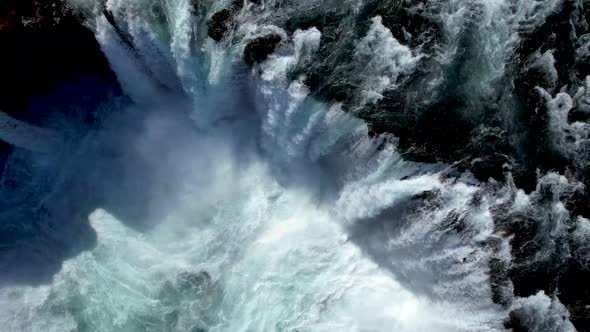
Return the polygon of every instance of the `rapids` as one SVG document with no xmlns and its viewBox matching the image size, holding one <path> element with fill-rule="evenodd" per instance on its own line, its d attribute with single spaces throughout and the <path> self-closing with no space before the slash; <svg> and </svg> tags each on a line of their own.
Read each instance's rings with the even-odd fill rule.
<svg viewBox="0 0 590 332">
<path fill-rule="evenodd" d="M 458 174 L 447 162 L 425 163 L 405 160 L 394 135 L 372 133 L 363 114 L 404 84 L 406 78 L 427 70 L 428 84 L 421 87 L 424 101 L 438 98 L 438 87 L 453 85 L 444 76 L 445 68 L 459 57 L 467 58 L 454 79 L 463 80 L 466 71 L 474 72 L 461 83 L 464 99 L 475 103 L 494 94 L 497 83 L 510 69 L 506 61 L 521 30 L 537 27 L 560 1 L 457 0 L 422 2 L 415 7 L 439 23 L 437 32 L 393 31 L 384 25 L 385 10 L 359 21 L 377 1 L 362 0 L 244 1 L 134 0 L 69 0 L 93 30 L 128 99 L 105 101 L 108 112 L 102 128 L 71 140 L 60 150 L 67 166 L 51 190 L 54 196 L 69 189 L 71 178 L 88 177 L 88 189 L 104 193 L 87 215 L 94 244 L 69 256 L 47 282 L 33 285 L 3 285 L 0 289 L 0 323 L 3 331 L 502 331 L 515 316 L 532 331 L 575 331 L 566 308 L 555 295 L 541 292 L 527 297 L 514 296 L 512 283 L 497 276 L 512 262 L 510 238 L 496 222 L 497 209 L 516 214 L 546 213 L 566 221 L 570 213 L 556 197 L 535 213 L 543 192 L 566 192 L 577 185 L 556 173 L 544 174 L 534 192 L 519 190 L 512 181 L 482 183 L 468 172 Z M 588 126 L 568 124 L 564 118 L 574 102 L 569 94 L 544 92 L 552 113 L 555 144 L 568 151 L 588 135 Z M 242 54 L 250 42 L 269 33 L 282 37 L 281 45 L 265 61 L 247 67 Z M 235 5 L 230 32 L 218 43 L 207 36 L 207 23 L 215 12 Z M 537 238 L 548 258 L 562 253 L 558 239 L 568 226 L 550 221 L 543 225 L 546 237 Z M 321 73 L 320 86 L 342 86 L 348 97 L 329 100 L 327 91 L 311 85 L 309 78 Z M 588 239 L 588 220 L 579 216 L 573 235 L 581 245 Z M 297 17 L 314 12 L 329 18 L 298 24 Z M 465 51 L 463 32 L 473 29 L 471 51 Z M 143 214 L 126 213 L 135 203 L 145 205 Z M 575 254 L 588 265 L 585 243 Z M 576 132 L 577 141 L 566 143 L 565 133 Z M 537 61 L 551 63 L 551 54 L 543 54 Z"/>
</svg>

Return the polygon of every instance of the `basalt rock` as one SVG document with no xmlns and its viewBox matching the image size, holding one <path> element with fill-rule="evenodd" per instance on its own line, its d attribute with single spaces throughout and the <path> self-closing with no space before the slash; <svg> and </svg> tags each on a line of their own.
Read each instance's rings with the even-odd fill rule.
<svg viewBox="0 0 590 332">
<path fill-rule="evenodd" d="M 443 39 L 442 22 L 429 12 L 431 6 L 428 1 L 424 0 L 412 1 L 398 1 L 394 2 L 380 1 L 372 0 L 364 8 L 361 17 L 373 17 L 378 15 L 382 17 L 384 25 L 389 29 L 397 40 L 404 44 L 409 45 L 413 48 L 421 44 L 428 48 L 432 48 L 436 42 Z"/>
<path fill-rule="evenodd" d="M 252 66 L 255 63 L 260 63 L 266 60 L 270 54 L 274 52 L 282 40 L 281 36 L 274 34 L 270 34 L 268 35 L 256 38 L 247 45 L 244 50 L 244 59 L 248 65 Z"/>
<path fill-rule="evenodd" d="M 484 182 L 491 178 L 498 180 L 503 180 L 505 172 L 511 170 L 514 163 L 510 156 L 512 153 L 512 148 L 508 142 L 505 131 L 497 127 L 488 127 L 482 126 L 472 131 L 471 136 L 471 141 L 467 147 L 466 151 L 467 155 L 467 160 L 463 166 L 471 171 L 477 179 Z"/>
<path fill-rule="evenodd" d="M 208 36 L 219 43 L 223 38 L 231 28 L 232 23 L 233 19 L 232 16 L 232 12 L 228 9 L 222 9 L 214 14 L 211 18 L 208 23 Z"/>
<path fill-rule="evenodd" d="M 230 31 L 234 26 L 235 23 L 234 18 L 244 6 L 245 2 L 244 0 L 235 0 L 230 3 L 229 7 L 218 11 L 212 15 L 208 22 L 208 30 L 207 32 L 208 36 L 217 42 L 220 42 Z M 202 6 L 198 0 L 193 0 L 193 10 L 196 14 L 202 12 Z M 248 2 L 255 4 L 260 4 L 261 0 L 249 0 Z"/>
<path fill-rule="evenodd" d="M 534 190 L 536 179 L 535 169 L 542 172 L 555 171 L 562 173 L 571 168 L 571 163 L 560 152 L 553 149 L 550 142 L 549 121 L 548 110 L 542 97 L 537 89 L 539 87 L 554 95 L 561 90 L 573 95 L 585 77 L 589 74 L 585 53 L 581 48 L 583 44 L 580 37 L 590 32 L 585 17 L 588 11 L 588 5 L 574 0 L 566 0 L 551 14 L 540 25 L 523 29 L 520 34 L 520 41 L 513 55 L 514 60 L 508 68 L 513 78 L 515 107 L 514 117 L 511 121 L 517 130 L 510 134 L 517 138 L 520 154 L 516 159 L 523 165 L 523 170 L 515 179 L 517 186 L 528 191 Z M 586 121 L 588 118 L 582 109 L 574 108 L 569 115 L 569 121 Z M 550 61 L 546 60 L 539 65 L 533 63 L 542 55 L 546 55 Z M 578 174 L 584 170 L 577 170 Z"/>
<path fill-rule="evenodd" d="M 590 294 L 590 286 L 586 281 L 590 276 L 590 271 L 584 260 L 590 253 L 585 245 L 580 245 L 572 234 L 579 214 L 583 213 L 588 197 L 584 187 L 576 184 L 566 189 L 562 184 L 541 179 L 534 192 L 529 195 L 531 206 L 521 211 L 513 211 L 511 207 L 513 203 L 509 201 L 491 209 L 496 228 L 511 238 L 511 264 L 504 266 L 490 262 L 492 290 L 500 295 L 502 290 L 501 286 L 509 280 L 513 284 L 514 296 L 527 297 L 542 291 L 549 296 L 556 296 L 569 312 L 571 321 L 579 331 L 587 331 L 590 326 L 590 309 L 587 301 Z M 516 330 L 528 331 L 514 312 L 508 326 Z M 557 202 L 563 203 L 570 212 L 568 216 L 556 215 L 553 208 Z M 495 296 L 494 300 L 502 304 L 503 296 Z"/>
<path fill-rule="evenodd" d="M 570 314 L 570 319 L 580 331 L 590 331 L 590 306 L 588 306 L 588 300 L 590 297 L 590 285 L 587 284 L 590 279 L 590 270 L 575 262 L 571 262 L 565 270 L 564 270 L 559 279 L 559 298 L 561 302 L 565 304 Z"/>
</svg>

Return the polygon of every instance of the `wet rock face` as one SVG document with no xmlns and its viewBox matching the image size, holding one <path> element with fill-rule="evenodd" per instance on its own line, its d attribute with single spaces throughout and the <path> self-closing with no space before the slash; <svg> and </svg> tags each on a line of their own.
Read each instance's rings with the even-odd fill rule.
<svg viewBox="0 0 590 332">
<path fill-rule="evenodd" d="M 244 50 L 244 59 L 248 65 L 252 66 L 255 63 L 259 63 L 265 61 L 269 55 L 273 53 L 282 40 L 281 36 L 273 34 L 268 35 L 256 38 L 247 45 Z"/>
<path fill-rule="evenodd" d="M 514 295 L 524 298 L 534 295 L 541 291 L 550 296 L 556 296 L 570 313 L 569 318 L 579 331 L 587 331 L 590 327 L 590 308 L 587 303 L 590 293 L 590 286 L 586 281 L 590 276 L 590 270 L 585 260 L 589 253 L 586 245 L 580 244 L 575 231 L 579 222 L 577 212 L 562 214 L 556 213 L 554 207 L 561 202 L 569 206 L 572 200 L 579 201 L 583 188 L 576 184 L 568 185 L 560 184 L 545 177 L 530 195 L 531 205 L 521 211 L 513 211 L 511 207 L 513 203 L 508 201 L 492 209 L 495 226 L 506 235 L 511 237 L 511 264 L 489 264 L 493 291 L 495 284 L 501 285 L 508 281 L 512 282 Z M 527 323 L 519 320 L 524 317 L 513 311 L 510 318 L 509 327 L 517 331 L 529 331 Z M 496 303 L 505 304 L 502 296 L 494 296 Z M 496 287 L 500 292 L 502 287 Z"/>
<path fill-rule="evenodd" d="M 217 42 L 221 41 L 230 29 L 233 21 L 231 11 L 228 9 L 224 9 L 215 13 L 211 18 L 208 23 L 208 36 Z"/>
<path fill-rule="evenodd" d="M 514 60 L 510 65 L 510 72 L 513 77 L 514 93 L 518 111 L 514 119 L 521 131 L 519 134 L 522 154 L 521 162 L 527 170 L 539 169 L 542 173 L 553 170 L 558 172 L 574 171 L 576 177 L 584 181 L 583 170 L 574 170 L 572 162 L 550 147 L 549 114 L 546 103 L 537 87 L 541 88 L 552 96 L 562 91 L 573 96 L 585 77 L 590 74 L 587 68 L 587 53 L 583 49 L 583 36 L 590 31 L 585 18 L 590 9 L 587 2 L 567 0 L 541 24 L 533 29 L 528 29 L 520 33 L 520 41 L 514 52 Z M 534 189 L 535 175 L 530 171 L 528 175 L 523 173 L 516 185 L 528 191 Z M 585 114 L 583 105 L 577 105 L 568 114 L 569 121 L 585 121 L 589 119 Z M 547 58 L 543 62 L 542 57 Z"/>
<path fill-rule="evenodd" d="M 590 307 L 588 307 L 588 300 L 590 297 L 590 286 L 588 286 L 588 280 L 590 280 L 590 272 L 587 267 L 584 267 L 579 264 L 570 264 L 563 274 L 560 280 L 559 293 L 558 297 L 559 297 L 562 303 L 566 303 L 570 314 L 570 320 L 575 324 L 579 331 L 590 331 Z"/>
<path fill-rule="evenodd" d="M 510 156 L 512 152 L 512 148 L 508 143 L 505 131 L 497 127 L 488 127 L 482 126 L 472 131 L 471 136 L 471 141 L 466 149 L 469 157 L 468 164 L 462 166 L 466 169 L 469 169 L 477 179 L 484 182 L 491 178 L 494 179 L 502 179 L 505 172 L 511 170 L 514 163 Z"/>
<path fill-rule="evenodd" d="M 263 1 L 259 0 L 235 0 L 230 3 L 229 7 L 218 11 L 212 15 L 208 22 L 208 36 L 217 42 L 220 42 L 235 26 L 235 17 L 247 2 L 258 6 Z M 195 14 L 202 12 L 201 4 L 197 0 L 193 0 L 193 10 Z"/>
<path fill-rule="evenodd" d="M 443 38 L 442 33 L 442 23 L 438 20 L 429 12 L 430 8 L 428 0 L 403 1 L 374 1 L 369 1 L 364 9 L 365 13 L 363 15 L 366 17 L 372 17 L 378 15 L 382 17 L 384 24 L 392 33 L 396 39 L 404 44 L 414 47 L 423 44 L 428 48 L 433 47 L 435 42 L 439 41 Z"/>
<path fill-rule="evenodd" d="M 391 133 L 398 137 L 400 151 L 405 158 L 413 161 L 458 163 L 462 170 L 471 170 L 479 180 L 487 181 L 490 177 L 501 181 L 504 177 L 504 166 L 512 163 L 506 152 L 508 143 L 506 134 L 502 136 L 502 141 L 490 156 L 475 150 L 486 138 L 479 138 L 480 114 L 497 112 L 492 106 L 498 103 L 494 99 L 488 106 L 464 88 L 466 82 L 473 81 L 473 68 L 477 58 L 477 18 L 482 11 L 475 7 L 469 9 L 473 17 L 464 26 L 465 33 L 461 35 L 456 58 L 450 64 L 442 66 L 434 62 L 435 46 L 446 42 L 440 17 L 435 14 L 436 9 L 431 2 L 419 0 L 415 1 L 367 1 L 354 20 L 347 20 L 349 13 L 329 12 L 325 15 L 310 15 L 290 18 L 286 23 L 287 30 L 303 29 L 314 26 L 322 32 L 321 46 L 317 54 L 317 59 L 311 67 L 299 70 L 305 73 L 306 83 L 314 97 L 331 102 L 342 102 L 367 122 L 371 135 Z M 358 86 L 351 77 L 346 77 L 355 69 L 351 64 L 357 42 L 366 36 L 372 22 L 370 17 L 381 16 L 383 25 L 399 43 L 424 56 L 418 61 L 414 72 L 400 74 L 396 88 L 383 91 L 383 98 L 373 104 L 359 107 L 354 97 L 357 93 Z M 436 80 L 441 82 L 438 88 L 430 88 Z M 481 123 L 486 127 L 496 128 L 496 124 Z M 298 76 L 301 72 L 295 72 L 293 76 Z M 442 77 L 437 77 L 439 71 Z"/>
</svg>

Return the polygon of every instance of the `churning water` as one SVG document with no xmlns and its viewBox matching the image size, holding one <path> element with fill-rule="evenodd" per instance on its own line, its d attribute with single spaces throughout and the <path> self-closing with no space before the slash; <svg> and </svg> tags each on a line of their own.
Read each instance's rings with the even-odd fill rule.
<svg viewBox="0 0 590 332">
<path fill-rule="evenodd" d="M 0 323 L 5 331 L 502 331 L 511 311 L 527 317 L 526 324 L 534 331 L 573 331 L 566 308 L 554 297 L 541 293 L 523 298 L 513 296 L 510 281 L 495 288 L 509 300 L 495 302 L 490 262 L 511 263 L 510 240 L 500 235 L 492 215 L 497 206 L 515 212 L 532 210 L 536 192 L 527 194 L 510 184 L 482 185 L 470 175 L 449 174 L 449 165 L 406 162 L 399 153 L 393 136 L 368 135 L 367 125 L 354 112 L 379 101 L 385 92 L 397 89 L 402 77 L 412 76 L 427 58 L 430 70 L 430 92 L 443 83 L 442 68 L 462 52 L 459 37 L 476 18 L 477 60 L 472 63 L 470 80 L 463 83 L 467 100 L 491 94 L 495 80 L 506 72 L 506 57 L 517 38 L 517 30 L 538 25 L 559 1 L 464 0 L 436 1 L 416 5 L 416 10 L 429 10 L 444 23 L 440 32 L 446 42 L 430 46 L 406 30 L 407 43 L 384 25 L 382 16 L 367 17 L 362 29 L 358 20 L 365 12 L 363 0 L 245 1 L 238 6 L 231 1 L 147 0 L 109 0 L 102 4 L 91 1 L 72 0 L 92 28 L 131 103 L 106 120 L 103 130 L 84 139 L 69 158 L 73 176 L 81 168 L 105 166 L 88 160 L 89 151 L 98 151 L 102 145 L 117 146 L 120 163 L 90 180 L 89 190 L 111 180 L 106 196 L 93 207 L 88 219 L 96 237 L 95 245 L 66 259 L 49 282 L 34 286 L 11 285 L 0 288 Z M 338 18 L 338 29 L 351 29 L 338 37 L 351 43 L 332 42 L 334 58 L 318 55 L 330 29 L 310 24 L 290 30 L 285 27 L 291 18 L 311 13 Z M 348 102 L 326 102 L 311 93 L 306 74 L 320 65 L 329 84 L 348 82 Z M 245 46 L 258 37 L 270 34 L 282 36 L 281 46 L 265 61 L 248 67 L 242 60 Z M 217 11 L 234 5 L 231 31 L 219 43 L 207 37 L 207 22 Z M 137 215 L 108 210 L 111 205 L 126 211 L 138 191 L 144 195 L 147 212 Z M 541 180 L 555 188 L 568 187 L 568 179 L 550 173 Z M 582 243 L 589 233 L 588 220 L 580 217 L 576 232 Z M 556 215 L 568 213 L 557 201 L 547 209 Z M 546 226 L 550 235 L 561 232 L 559 225 Z M 564 122 L 555 108 L 556 132 Z M 544 54 L 538 60 L 551 62 L 551 54 Z M 103 178 L 118 172 L 117 181 Z M 346 61 L 337 53 L 347 51 Z"/>
</svg>

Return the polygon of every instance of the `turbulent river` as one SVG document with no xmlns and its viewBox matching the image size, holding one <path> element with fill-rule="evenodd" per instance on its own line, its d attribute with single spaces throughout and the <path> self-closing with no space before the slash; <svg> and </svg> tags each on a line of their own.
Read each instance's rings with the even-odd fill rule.
<svg viewBox="0 0 590 332">
<path fill-rule="evenodd" d="M 506 275 L 514 260 L 510 232 L 498 224 L 498 214 L 534 216 L 543 232 L 533 239 L 542 249 L 525 260 L 539 262 L 560 257 L 567 236 L 568 255 L 588 264 L 589 221 L 570 212 L 558 198 L 544 200 L 548 191 L 557 196 L 577 186 L 564 175 L 553 172 L 538 173 L 538 184 L 529 191 L 519 190 L 512 180 L 481 182 L 468 171 L 459 172 L 448 162 L 421 162 L 402 157 L 397 136 L 370 129 L 376 106 L 394 91 L 407 88 L 408 77 L 424 77 L 411 104 L 426 103 L 451 84 L 445 71 L 461 56 L 463 63 L 454 77 L 467 105 L 497 93 L 499 81 L 511 70 L 509 59 L 522 30 L 538 26 L 561 5 L 560 1 L 473 0 L 417 1 L 405 11 L 426 13 L 444 23 L 431 32 L 415 35 L 417 30 L 387 28 L 387 12 L 367 8 L 394 7 L 394 2 L 359 0 L 264 0 L 258 1 L 120 0 L 96 1 L 70 0 L 92 29 L 126 96 L 105 101 L 100 111 L 106 114 L 101 128 L 85 134 L 73 133 L 54 138 L 52 156 L 16 153 L 7 164 L 3 177 L 29 176 L 38 180 L 19 194 L 28 198 L 45 185 L 49 189 L 35 211 L 66 209 L 63 194 L 88 206 L 76 222 L 58 220 L 41 227 L 51 241 L 37 240 L 18 259 L 33 259 L 31 266 L 57 260 L 55 271 L 43 282 L 3 284 L 0 289 L 0 331 L 504 331 L 511 318 L 530 331 L 574 331 L 568 309 L 559 301 L 559 292 L 521 295 Z M 578 135 L 576 143 L 558 142 L 568 151 L 588 137 L 588 124 L 571 125 L 564 119 L 563 110 L 588 95 L 582 82 L 577 95 L 544 90 L 556 135 Z M 256 39 L 270 35 L 281 40 L 267 58 L 245 63 L 244 54 Z M 208 23 L 223 9 L 228 16 L 219 42 L 208 36 Z M 52 183 L 46 183 L 43 168 L 57 159 L 62 167 Z M 552 52 L 540 54 L 532 66 L 552 66 Z M 462 50 L 468 31 L 472 42 L 469 53 Z M 24 160 L 34 160 L 34 166 L 18 171 Z M 85 199 L 88 192 L 102 192 L 99 198 Z M 74 243 L 78 250 L 65 248 L 64 242 Z M 51 254 L 63 252 L 63 262 Z"/>
</svg>

